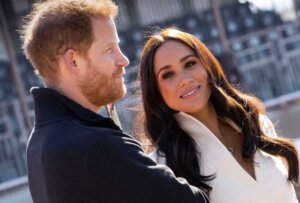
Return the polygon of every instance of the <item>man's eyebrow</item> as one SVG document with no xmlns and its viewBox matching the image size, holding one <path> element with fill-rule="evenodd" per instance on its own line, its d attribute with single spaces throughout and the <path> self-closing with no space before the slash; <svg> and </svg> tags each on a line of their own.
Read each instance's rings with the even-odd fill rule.
<svg viewBox="0 0 300 203">
<path fill-rule="evenodd" d="M 110 42 L 104 46 L 104 49 L 106 49 L 112 46 L 119 45 L 120 41 L 115 41 L 117 42 Z"/>
</svg>

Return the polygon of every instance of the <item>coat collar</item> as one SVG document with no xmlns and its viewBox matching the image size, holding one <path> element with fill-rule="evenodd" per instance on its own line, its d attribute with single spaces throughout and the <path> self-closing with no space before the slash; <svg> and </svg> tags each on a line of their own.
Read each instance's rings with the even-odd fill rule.
<svg viewBox="0 0 300 203">
<path fill-rule="evenodd" d="M 119 127 L 114 123 L 112 119 L 108 118 L 105 118 L 100 115 L 89 110 L 85 108 L 79 104 L 65 96 L 52 89 L 48 88 L 40 88 L 36 87 L 31 89 L 31 93 L 32 93 L 35 105 L 35 116 L 36 124 L 44 122 L 47 122 L 59 119 L 75 118 L 81 121 L 93 126 L 102 125 L 115 129 L 119 129 Z"/>
<path fill-rule="evenodd" d="M 211 183 L 213 188 L 214 188 L 211 194 L 212 202 L 245 202 L 258 203 L 275 202 L 271 195 L 266 195 L 268 190 L 267 190 L 260 184 L 256 181 L 243 169 L 226 148 L 208 128 L 202 123 L 193 117 L 183 112 L 178 112 L 175 117 L 179 124 L 191 137 L 195 141 L 197 154 L 198 157 L 201 161 L 200 167 L 203 175 L 209 175 L 216 174 L 216 178 Z M 257 165 L 255 169 L 256 175 L 258 172 Z M 255 154 L 255 159 L 259 155 Z M 226 189 L 230 184 L 230 189 Z M 228 191 L 225 195 L 224 191 Z M 255 164 L 256 160 L 254 160 Z"/>
</svg>

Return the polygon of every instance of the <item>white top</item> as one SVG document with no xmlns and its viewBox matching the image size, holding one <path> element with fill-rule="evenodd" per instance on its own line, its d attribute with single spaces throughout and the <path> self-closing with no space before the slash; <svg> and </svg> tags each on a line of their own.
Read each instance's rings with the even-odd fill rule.
<svg viewBox="0 0 300 203">
<path fill-rule="evenodd" d="M 209 175 L 216 174 L 216 178 L 212 180 L 209 184 L 213 188 L 210 194 L 210 202 L 213 203 L 293 203 L 298 203 L 295 192 L 294 187 L 288 179 L 288 172 L 280 157 L 273 156 L 258 149 L 254 157 L 254 163 L 256 181 L 253 179 L 234 158 L 227 149 L 211 131 L 203 124 L 191 116 L 182 112 L 179 113 L 175 114 L 176 119 L 180 125 L 194 140 L 196 144 L 196 151 L 201 150 L 201 171 L 202 175 Z M 270 136 L 277 136 L 271 121 L 266 116 L 262 115 L 260 117 L 260 122 L 264 133 Z M 149 155 L 160 164 L 166 165 L 166 161 L 162 152 L 158 152 L 156 150 Z M 200 155 L 198 152 L 196 156 Z"/>
</svg>

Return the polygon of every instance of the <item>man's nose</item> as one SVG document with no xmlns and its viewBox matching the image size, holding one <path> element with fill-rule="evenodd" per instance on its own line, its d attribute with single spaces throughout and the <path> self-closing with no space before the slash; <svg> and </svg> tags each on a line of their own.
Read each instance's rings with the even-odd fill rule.
<svg viewBox="0 0 300 203">
<path fill-rule="evenodd" d="M 121 50 L 120 51 L 118 61 L 118 65 L 124 67 L 128 66 L 130 62 L 129 61 L 129 60 L 126 55 L 125 56 Z"/>
</svg>

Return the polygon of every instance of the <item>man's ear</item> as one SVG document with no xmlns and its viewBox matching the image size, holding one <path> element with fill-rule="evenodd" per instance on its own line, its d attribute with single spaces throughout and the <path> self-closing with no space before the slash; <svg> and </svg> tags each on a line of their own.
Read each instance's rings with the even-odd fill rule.
<svg viewBox="0 0 300 203">
<path fill-rule="evenodd" d="M 67 70 L 68 71 L 72 72 L 73 73 L 79 72 L 78 71 L 78 53 L 73 49 L 68 49 L 62 56 L 63 63 L 64 63 Z"/>
</svg>

